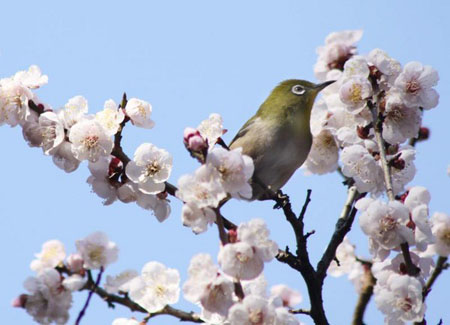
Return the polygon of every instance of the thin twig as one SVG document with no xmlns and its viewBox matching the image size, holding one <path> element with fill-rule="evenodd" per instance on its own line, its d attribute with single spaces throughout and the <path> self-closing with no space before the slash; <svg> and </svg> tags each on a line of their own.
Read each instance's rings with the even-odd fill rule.
<svg viewBox="0 0 450 325">
<path fill-rule="evenodd" d="M 79 325 L 83 316 L 84 316 L 87 309 L 90 301 L 94 292 L 95 288 L 97 288 L 100 283 L 100 282 L 104 269 L 105 268 L 101 267 L 96 280 L 93 287 L 90 290 L 86 301 L 76 320 L 75 325 Z M 89 275 L 89 279 L 92 283 L 92 278 L 89 270 L 88 275 Z"/>
<path fill-rule="evenodd" d="M 439 257 L 436 263 L 436 266 L 426 284 L 423 290 L 423 300 L 425 300 L 427 296 L 431 291 L 431 289 L 434 283 L 442 272 L 444 270 L 448 267 L 448 264 L 446 263 L 448 259 L 448 257 L 439 256 Z"/>
<path fill-rule="evenodd" d="M 288 311 L 293 314 L 299 314 L 310 315 L 311 313 L 311 311 L 310 310 L 302 309 L 295 309 Z"/>
<path fill-rule="evenodd" d="M 365 270 L 362 287 L 354 312 L 353 316 L 352 325 L 362 325 L 364 324 L 363 320 L 365 311 L 373 293 L 374 287 L 376 283 L 376 280 L 371 271 L 368 267 Z"/>
</svg>

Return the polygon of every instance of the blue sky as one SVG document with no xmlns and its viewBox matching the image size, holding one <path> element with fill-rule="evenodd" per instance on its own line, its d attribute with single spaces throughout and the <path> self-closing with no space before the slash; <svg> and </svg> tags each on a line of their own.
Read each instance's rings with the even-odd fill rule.
<svg viewBox="0 0 450 325">
<path fill-rule="evenodd" d="M 450 212 L 449 196 L 450 178 L 445 174 L 450 158 L 448 147 L 450 112 L 450 66 L 448 62 L 449 3 L 443 0 L 430 2 L 416 1 L 183 1 L 113 1 L 41 2 L 9 1 L 2 4 L 0 59 L 0 77 L 5 77 L 36 63 L 49 77 L 49 84 L 39 91 L 39 96 L 57 109 L 76 94 L 88 98 L 90 112 L 98 112 L 109 97 L 119 101 L 124 90 L 131 97 L 141 98 L 152 103 L 156 125 L 152 131 L 128 127 L 124 130 L 124 147 L 130 156 L 142 142 L 150 142 L 171 152 L 174 158 L 173 183 L 183 174 L 195 170 L 196 164 L 185 151 L 182 142 L 182 131 L 187 126 L 196 126 L 212 112 L 220 113 L 229 132 L 224 138 L 229 141 L 242 124 L 250 117 L 277 83 L 288 78 L 300 78 L 314 81 L 313 66 L 316 60 L 315 50 L 330 32 L 347 29 L 364 29 L 364 37 L 359 43 L 360 54 L 379 47 L 404 64 L 412 60 L 431 65 L 439 71 L 441 80 L 437 88 L 441 95 L 440 106 L 425 114 L 424 125 L 431 127 L 431 140 L 418 144 L 416 163 L 419 173 L 410 185 L 423 185 L 430 190 L 432 197 L 430 210 Z M 180 203 L 173 199 L 171 217 L 162 225 L 149 213 L 136 206 L 117 203 L 105 208 L 98 197 L 91 193 L 86 181 L 89 174 L 85 164 L 72 174 L 65 174 L 37 149 L 30 149 L 23 140 L 20 129 L 3 126 L 0 130 L 2 185 L 0 191 L 1 215 L 0 219 L 3 289 L 0 298 L 3 322 L 11 324 L 31 324 L 32 320 L 24 311 L 8 307 L 11 299 L 23 291 L 22 282 L 33 274 L 28 265 L 45 240 L 59 239 L 65 243 L 67 252 L 75 251 L 74 241 L 98 230 L 105 231 L 120 248 L 119 261 L 107 269 L 107 274 L 115 274 L 127 268 L 140 269 L 147 261 L 156 260 L 180 270 L 184 282 L 190 257 L 199 252 L 208 252 L 215 258 L 218 248 L 216 228 L 196 237 L 180 223 Z M 313 189 L 312 200 L 306 219 L 307 230 L 316 229 L 316 234 L 310 238 L 310 249 L 313 261 L 319 258 L 332 232 L 346 195 L 338 175 L 304 177 L 299 170 L 285 187 L 298 212 L 308 188 Z M 294 236 L 280 211 L 273 211 L 269 202 L 229 202 L 223 214 L 237 223 L 257 217 L 265 219 L 280 247 L 294 244 Z M 348 280 L 326 278 L 324 300 L 330 322 L 334 324 L 348 324 L 357 296 Z M 429 296 L 428 322 L 435 325 L 441 317 L 450 322 L 446 308 L 449 297 L 450 275 L 445 273 Z M 124 308 L 109 309 L 95 296 L 83 324 L 110 324 L 115 317 L 132 315 Z M 274 261 L 266 267 L 266 277 L 271 285 L 283 282 L 307 294 L 300 275 Z M 358 254 L 367 256 L 367 242 L 356 223 L 350 237 L 357 246 Z M 368 324 L 380 324 L 383 318 L 371 302 L 366 318 Z M 76 316 L 88 293 L 76 293 L 70 324 Z M 162 317 L 149 324 L 174 324 L 179 322 L 172 318 Z M 177 306 L 185 310 L 197 309 L 194 305 L 181 301 Z M 301 317 L 304 323 L 311 324 L 309 318 Z"/>
</svg>

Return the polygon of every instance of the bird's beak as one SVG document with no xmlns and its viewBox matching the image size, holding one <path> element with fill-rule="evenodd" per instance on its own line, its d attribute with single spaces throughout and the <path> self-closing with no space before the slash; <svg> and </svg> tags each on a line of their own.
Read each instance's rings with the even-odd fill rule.
<svg viewBox="0 0 450 325">
<path fill-rule="evenodd" d="M 313 88 L 316 89 L 317 92 L 319 92 L 325 88 L 329 85 L 335 82 L 337 80 L 332 80 L 328 81 L 318 84 Z"/>
</svg>

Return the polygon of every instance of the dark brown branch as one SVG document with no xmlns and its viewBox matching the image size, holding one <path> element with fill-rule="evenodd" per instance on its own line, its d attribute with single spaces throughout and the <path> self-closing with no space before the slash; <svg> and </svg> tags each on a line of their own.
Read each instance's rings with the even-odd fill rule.
<svg viewBox="0 0 450 325">
<path fill-rule="evenodd" d="M 92 281 L 92 277 L 90 271 L 88 271 L 88 280 L 92 285 L 89 291 L 88 296 L 85 303 L 76 320 L 75 325 L 79 325 L 81 321 L 81 320 L 85 314 L 95 289 L 99 286 L 102 275 L 104 270 L 103 267 L 101 267 L 96 280 L 95 283 Z"/>
<path fill-rule="evenodd" d="M 417 276 L 420 272 L 420 268 L 417 267 L 412 261 L 409 249 L 409 246 L 407 242 L 405 242 L 400 245 L 404 260 L 406 268 L 408 275 L 413 276 Z"/>
<path fill-rule="evenodd" d="M 199 316 L 198 316 L 192 312 L 186 312 L 172 307 L 167 305 L 162 310 L 153 313 L 149 313 L 143 308 L 139 305 L 131 300 L 130 300 L 128 296 L 120 296 L 112 294 L 108 294 L 105 290 L 100 287 L 96 286 L 92 280 L 88 280 L 88 281 L 84 289 L 93 292 L 103 299 L 107 303 L 109 307 L 113 308 L 116 306 L 113 304 L 118 304 L 128 308 L 132 311 L 135 311 L 143 313 L 148 314 L 147 319 L 160 315 L 169 315 L 173 316 L 177 318 L 181 321 L 188 321 L 196 323 L 203 323 Z"/>
<path fill-rule="evenodd" d="M 435 269 L 426 283 L 425 288 L 424 286 L 423 299 L 425 300 L 427 296 L 431 291 L 431 289 L 434 283 L 442 272 L 444 270 L 448 268 L 448 262 L 447 264 L 448 257 L 439 256 L 438 260 L 437 261 Z"/>
<path fill-rule="evenodd" d="M 336 223 L 335 230 L 327 247 L 322 257 L 317 266 L 317 275 L 322 284 L 325 278 L 328 267 L 335 257 L 336 252 L 337 248 L 342 242 L 345 236 L 351 229 L 357 210 L 354 206 L 354 203 L 359 199 L 365 195 L 365 193 L 363 194 L 358 193 L 355 186 L 349 187 L 347 200 L 344 206 L 340 216 Z"/>
<path fill-rule="evenodd" d="M 363 319 L 365 311 L 370 300 L 373 294 L 374 287 L 376 283 L 376 280 L 371 271 L 370 268 L 366 268 L 365 271 L 361 290 L 354 312 L 353 316 L 352 325 L 364 325 Z"/>
<path fill-rule="evenodd" d="M 295 309 L 288 311 L 293 314 L 300 314 L 309 315 L 311 314 L 310 310 L 302 309 Z"/>
</svg>

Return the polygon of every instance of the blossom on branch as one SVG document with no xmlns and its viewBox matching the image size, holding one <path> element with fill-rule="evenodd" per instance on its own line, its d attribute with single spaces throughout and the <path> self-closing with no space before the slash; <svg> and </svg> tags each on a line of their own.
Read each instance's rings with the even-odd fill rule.
<svg viewBox="0 0 450 325">
<path fill-rule="evenodd" d="M 117 245 L 113 242 L 109 240 L 106 234 L 101 232 L 96 232 L 87 236 L 86 238 L 76 241 L 76 245 L 78 252 L 81 256 L 84 262 L 84 268 L 91 270 L 96 269 L 104 268 L 108 265 L 116 261 L 118 257 L 118 249 Z"/>
</svg>

